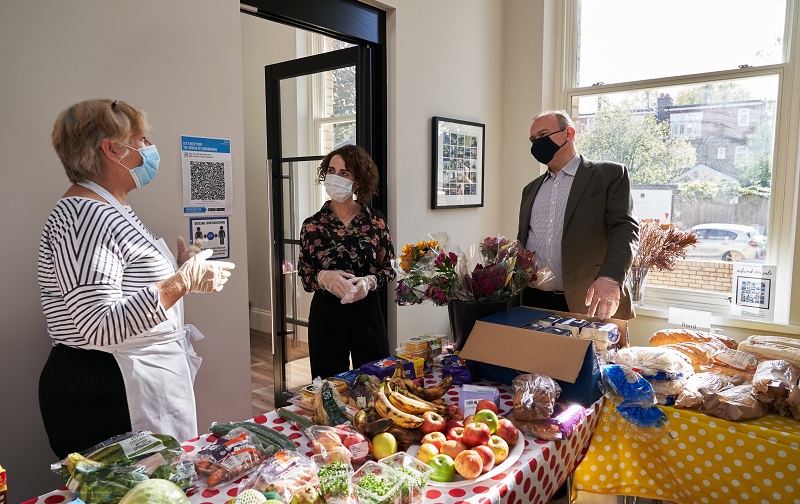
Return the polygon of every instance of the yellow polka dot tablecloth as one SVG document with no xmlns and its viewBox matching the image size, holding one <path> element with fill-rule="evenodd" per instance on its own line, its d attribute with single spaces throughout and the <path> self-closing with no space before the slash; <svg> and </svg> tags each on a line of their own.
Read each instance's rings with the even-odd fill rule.
<svg viewBox="0 0 800 504">
<path fill-rule="evenodd" d="M 659 429 L 640 429 L 619 416 L 613 403 L 607 401 L 603 408 L 586 456 L 575 472 L 573 483 L 573 503 L 577 500 L 578 492 L 637 496 L 685 504 L 746 503 L 782 504 L 791 503 L 800 504 L 800 422 L 772 413 L 759 419 L 737 422 L 730 422 L 692 410 L 660 407 L 670 422 Z"/>
</svg>

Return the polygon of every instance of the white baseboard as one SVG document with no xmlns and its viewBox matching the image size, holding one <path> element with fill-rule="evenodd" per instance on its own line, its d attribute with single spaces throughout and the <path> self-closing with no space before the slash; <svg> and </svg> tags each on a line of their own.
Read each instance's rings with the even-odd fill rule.
<svg viewBox="0 0 800 504">
<path fill-rule="evenodd" d="M 260 331 L 270 333 L 272 332 L 272 316 L 270 311 L 254 308 L 250 308 L 249 315 L 249 324 L 250 328 Z"/>
</svg>

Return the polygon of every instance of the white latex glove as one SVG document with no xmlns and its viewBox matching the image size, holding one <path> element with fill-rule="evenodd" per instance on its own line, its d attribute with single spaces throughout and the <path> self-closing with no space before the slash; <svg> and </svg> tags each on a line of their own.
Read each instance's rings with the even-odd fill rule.
<svg viewBox="0 0 800 504">
<path fill-rule="evenodd" d="M 322 288 L 332 293 L 342 300 L 347 299 L 352 299 L 356 291 L 356 287 L 347 280 L 351 279 L 355 275 L 339 270 L 322 270 L 317 275 L 317 282 Z"/>
<path fill-rule="evenodd" d="M 179 236 L 177 239 L 177 263 L 180 268 L 188 259 L 202 251 L 202 247 L 203 239 L 197 239 L 187 248 L 183 237 Z"/>
<path fill-rule="evenodd" d="M 207 249 L 189 258 L 180 268 L 177 273 L 186 287 L 186 292 L 207 293 L 221 291 L 228 278 L 231 274 L 229 270 L 234 268 L 235 264 L 231 262 L 217 261 L 209 261 L 208 258 L 213 254 L 213 250 Z"/>
<path fill-rule="evenodd" d="M 365 277 L 354 277 L 348 280 L 350 283 L 356 287 L 356 291 L 351 299 L 347 299 L 343 298 L 341 302 L 342 304 L 346 304 L 358 301 L 366 297 L 369 291 L 377 289 L 377 281 L 374 275 L 369 275 Z"/>
<path fill-rule="evenodd" d="M 589 308 L 587 314 L 588 318 L 596 315 L 600 320 L 606 320 L 612 317 L 616 312 L 619 306 L 620 294 L 620 285 L 614 280 L 609 278 L 601 277 L 595 280 L 588 290 L 586 296 L 585 303 Z"/>
</svg>

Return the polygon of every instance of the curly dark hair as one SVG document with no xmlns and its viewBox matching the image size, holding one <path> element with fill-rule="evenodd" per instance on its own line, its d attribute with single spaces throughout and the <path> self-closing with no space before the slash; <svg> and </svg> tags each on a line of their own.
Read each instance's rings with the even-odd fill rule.
<svg viewBox="0 0 800 504">
<path fill-rule="evenodd" d="M 346 167 L 354 174 L 354 181 L 358 186 L 354 191 L 360 204 L 369 204 L 378 193 L 379 176 L 377 167 L 370 155 L 362 148 L 356 145 L 345 145 L 328 153 L 321 163 L 318 169 L 318 182 L 323 183 L 327 174 L 330 161 L 336 155 L 340 156 L 343 160 Z"/>
</svg>

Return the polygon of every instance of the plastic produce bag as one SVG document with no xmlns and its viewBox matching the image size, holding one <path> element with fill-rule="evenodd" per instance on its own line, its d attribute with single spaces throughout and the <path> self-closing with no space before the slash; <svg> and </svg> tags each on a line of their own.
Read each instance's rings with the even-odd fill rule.
<svg viewBox="0 0 800 504">
<path fill-rule="evenodd" d="M 651 384 L 643 376 L 627 367 L 616 364 L 602 366 L 602 375 L 601 388 L 606 395 L 613 394 L 620 398 L 620 402 L 626 406 L 638 406 L 647 408 L 656 404 L 656 397 Z"/>
<path fill-rule="evenodd" d="M 192 454 L 196 470 L 199 476 L 207 486 L 212 487 L 232 481 L 253 471 L 263 461 L 269 458 L 269 452 L 265 450 L 256 436 L 246 429 L 234 428 L 227 435 L 220 437 L 212 444 Z"/>
<path fill-rule="evenodd" d="M 659 379 L 673 379 L 681 377 L 687 377 L 694 374 L 694 368 L 690 358 L 677 350 L 661 347 L 626 347 L 620 349 L 616 355 L 616 363 L 638 372 L 646 377 L 653 377 Z"/>
<path fill-rule="evenodd" d="M 73 453 L 61 461 L 51 465 L 51 470 L 61 475 L 62 480 L 69 489 L 76 492 L 79 498 L 87 504 L 98 502 L 116 503 L 137 483 L 153 478 L 171 481 L 183 489 L 191 487 L 196 477 L 193 465 L 177 441 L 171 436 L 163 434 L 155 434 L 148 431 L 136 431 L 112 437 L 80 453 Z"/>
<path fill-rule="evenodd" d="M 280 451 L 264 462 L 251 474 L 249 479 L 240 483 L 238 490 L 240 493 L 248 489 L 254 489 L 262 493 L 273 491 L 277 493 L 286 504 L 321 503 L 322 499 L 317 489 L 319 487 L 318 468 L 312 459 L 294 451 Z"/>
</svg>

